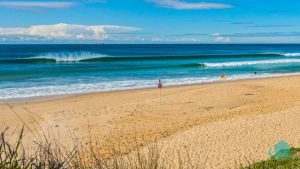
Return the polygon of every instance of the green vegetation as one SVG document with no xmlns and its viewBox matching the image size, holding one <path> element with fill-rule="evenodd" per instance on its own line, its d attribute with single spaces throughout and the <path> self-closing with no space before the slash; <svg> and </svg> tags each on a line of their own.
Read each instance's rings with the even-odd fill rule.
<svg viewBox="0 0 300 169">
<path fill-rule="evenodd" d="M 240 167 L 243 169 L 300 169 L 300 148 L 291 148 L 291 156 L 289 159 L 283 160 L 277 160 L 273 158 L 266 161 L 263 161 L 252 164 L 246 167 Z"/>
</svg>

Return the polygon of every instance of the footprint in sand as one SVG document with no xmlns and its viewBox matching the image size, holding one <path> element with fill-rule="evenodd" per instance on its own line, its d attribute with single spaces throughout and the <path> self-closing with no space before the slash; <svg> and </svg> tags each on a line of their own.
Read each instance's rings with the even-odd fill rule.
<svg viewBox="0 0 300 169">
<path fill-rule="evenodd" d="M 214 108 L 215 107 L 204 107 L 205 110 L 208 111 Z"/>
</svg>

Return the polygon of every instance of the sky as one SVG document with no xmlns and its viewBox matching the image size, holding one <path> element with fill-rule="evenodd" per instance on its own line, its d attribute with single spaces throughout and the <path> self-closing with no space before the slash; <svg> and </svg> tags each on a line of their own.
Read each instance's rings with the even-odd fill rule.
<svg viewBox="0 0 300 169">
<path fill-rule="evenodd" d="M 0 0 L 0 44 L 29 43 L 222 43 L 300 43 L 300 0 L 25 0 Z"/>
</svg>

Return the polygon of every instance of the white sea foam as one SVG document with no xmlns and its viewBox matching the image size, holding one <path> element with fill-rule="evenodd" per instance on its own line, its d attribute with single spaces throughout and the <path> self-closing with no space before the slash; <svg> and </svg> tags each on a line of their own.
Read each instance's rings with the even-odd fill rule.
<svg viewBox="0 0 300 169">
<path fill-rule="evenodd" d="M 25 87 L 21 88 L 4 88 L 0 89 L 0 100 L 1 102 L 9 100 L 29 98 L 40 97 L 48 97 L 53 96 L 66 95 L 86 93 L 99 92 L 110 91 L 123 90 L 145 88 L 156 87 L 157 83 L 157 80 L 128 80 L 124 81 L 119 81 L 96 83 L 81 83 L 64 85 L 48 86 Z M 199 77 L 181 78 L 167 79 L 163 79 L 164 86 L 169 86 L 189 84 L 208 83 L 220 81 L 220 79 L 217 75 L 213 77 Z M 256 75 L 252 73 L 247 74 L 241 74 L 228 76 L 228 80 L 249 79 L 257 78 L 272 77 L 290 75 L 296 75 L 300 73 L 279 73 L 273 74 L 269 73 L 259 74 Z"/>
<path fill-rule="evenodd" d="M 206 67 L 231 67 L 244 66 L 251 65 L 268 64 L 273 64 L 290 63 L 300 63 L 300 59 L 276 59 L 271 60 L 266 60 L 248 61 L 242 61 L 228 62 L 210 63 L 204 63 Z"/>
<path fill-rule="evenodd" d="M 282 55 L 285 55 L 283 56 L 290 57 L 296 57 L 300 56 L 300 53 L 286 53 Z"/>
<path fill-rule="evenodd" d="M 99 54 L 95 53 L 80 51 L 82 52 L 53 52 L 42 54 L 38 56 L 37 56 L 31 58 L 38 59 L 49 59 L 56 60 L 56 62 L 77 62 L 83 60 L 98 58 L 105 57 L 106 55 Z"/>
</svg>

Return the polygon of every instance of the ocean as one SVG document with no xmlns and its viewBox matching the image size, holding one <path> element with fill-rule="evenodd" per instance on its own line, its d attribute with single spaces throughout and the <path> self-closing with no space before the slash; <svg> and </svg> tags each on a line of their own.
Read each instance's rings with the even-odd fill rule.
<svg viewBox="0 0 300 169">
<path fill-rule="evenodd" d="M 108 91 L 156 87 L 159 78 L 163 81 L 164 86 L 214 82 L 219 81 L 221 74 L 226 74 L 229 80 L 257 78 L 280 76 L 296 74 L 300 74 L 300 45 L 292 44 L 258 44 L 244 45 L 233 44 L 211 45 L 207 44 L 203 45 L 195 44 L 160 44 L 138 45 L 96 44 L 92 45 L 72 44 L 68 45 L 0 45 L 0 101 L 4 102 L 8 100 L 32 98 L 37 97 L 46 97 L 75 94 Z"/>
</svg>

